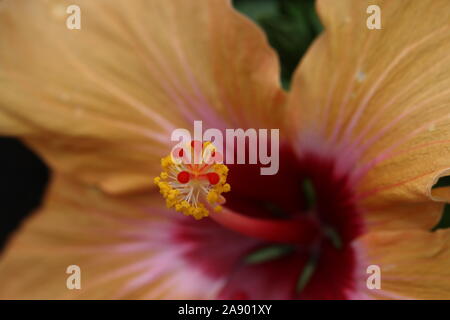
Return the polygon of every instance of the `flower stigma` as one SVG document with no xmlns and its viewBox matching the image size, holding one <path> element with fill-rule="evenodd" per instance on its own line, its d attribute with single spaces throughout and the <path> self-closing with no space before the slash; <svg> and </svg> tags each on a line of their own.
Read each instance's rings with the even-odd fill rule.
<svg viewBox="0 0 450 320">
<path fill-rule="evenodd" d="M 222 193 L 230 191 L 231 187 L 226 181 L 228 172 L 228 167 L 221 163 L 223 158 L 221 154 L 210 141 L 202 143 L 195 140 L 185 146 L 175 148 L 168 156 L 161 158 L 162 173 L 153 179 L 166 201 L 167 208 L 173 208 L 187 216 L 191 216 L 198 220 L 203 218 L 209 216 L 209 212 L 208 207 L 212 207 L 215 212 L 220 212 L 225 201 Z"/>
</svg>

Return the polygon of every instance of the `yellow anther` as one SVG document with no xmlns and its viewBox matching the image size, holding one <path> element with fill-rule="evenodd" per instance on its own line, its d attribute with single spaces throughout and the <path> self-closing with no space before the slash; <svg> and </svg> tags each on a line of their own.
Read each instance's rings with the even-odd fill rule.
<svg viewBox="0 0 450 320">
<path fill-rule="evenodd" d="M 215 190 L 212 190 L 208 193 L 207 198 L 207 199 L 209 203 L 213 203 L 217 202 L 218 199 L 218 195 L 216 191 Z"/>
<path fill-rule="evenodd" d="M 154 183 L 159 187 L 161 195 L 165 198 L 168 209 L 173 207 L 176 211 L 192 217 L 198 220 L 208 216 L 210 212 L 205 205 L 212 206 L 217 213 L 223 208 L 219 205 L 224 203 L 225 199 L 221 194 L 230 191 L 230 185 L 226 183 L 228 169 L 226 165 L 217 163 L 210 164 L 205 162 L 198 164 L 187 164 L 172 160 L 172 155 L 161 158 L 162 173 L 154 179 Z M 203 154 L 206 159 L 205 152 L 211 152 L 211 148 L 216 148 L 209 142 L 203 143 Z M 218 182 L 209 179 L 212 172 L 219 176 Z M 179 178 L 180 172 L 181 174 L 184 178 Z M 213 181 L 214 185 L 209 181 Z"/>
<path fill-rule="evenodd" d="M 168 177 L 168 173 L 166 172 L 162 172 L 160 175 L 162 179 L 167 179 Z"/>
</svg>

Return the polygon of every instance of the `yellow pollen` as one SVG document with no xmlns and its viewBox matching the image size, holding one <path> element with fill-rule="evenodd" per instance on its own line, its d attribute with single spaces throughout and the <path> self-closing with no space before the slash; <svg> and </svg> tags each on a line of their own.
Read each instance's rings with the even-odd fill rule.
<svg viewBox="0 0 450 320">
<path fill-rule="evenodd" d="M 211 142 L 205 142 L 202 147 L 200 163 L 196 164 L 185 163 L 185 161 L 176 161 L 171 154 L 162 158 L 161 161 L 162 172 L 159 176 L 154 178 L 154 182 L 159 188 L 160 192 L 165 199 L 168 208 L 172 208 L 181 213 L 187 216 L 191 216 L 198 220 L 208 216 L 209 214 L 207 207 L 212 206 L 215 212 L 219 212 L 223 209 L 221 205 L 225 203 L 225 199 L 222 194 L 230 191 L 231 187 L 226 181 L 228 172 L 227 166 L 223 164 L 210 161 L 212 152 L 211 150 L 217 152 Z M 179 177 L 180 173 L 185 176 L 181 179 Z M 191 152 L 193 147 L 189 147 Z"/>
</svg>

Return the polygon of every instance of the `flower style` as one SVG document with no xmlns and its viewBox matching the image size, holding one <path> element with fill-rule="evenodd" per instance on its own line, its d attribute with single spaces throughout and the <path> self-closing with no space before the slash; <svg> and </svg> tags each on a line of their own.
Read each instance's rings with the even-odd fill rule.
<svg viewBox="0 0 450 320">
<path fill-rule="evenodd" d="M 175 299 L 186 298 L 283 299 L 450 298 L 450 234 L 448 230 L 430 231 L 439 219 L 445 202 L 450 200 L 449 188 L 431 188 L 441 176 L 448 175 L 450 167 L 450 2 L 446 0 L 420 1 L 369 1 L 382 9 L 382 30 L 366 29 L 368 1 L 319 0 L 316 6 L 326 31 L 316 40 L 297 68 L 289 94 L 280 89 L 277 58 L 257 26 L 234 10 L 227 0 L 78 0 L 82 13 L 82 30 L 67 30 L 65 9 L 72 1 L 52 0 L 4 0 L 0 12 L 0 134 L 17 136 L 38 152 L 53 169 L 52 181 L 41 208 L 20 227 L 0 259 L 0 298 L 120 298 Z M 218 185 L 217 193 L 209 196 L 212 203 L 223 206 L 221 212 L 212 212 L 208 206 L 185 207 L 185 202 L 169 202 L 187 190 L 172 190 L 161 171 L 161 161 L 171 152 L 170 133 L 176 128 L 190 128 L 194 120 L 202 120 L 207 128 L 280 128 L 281 141 L 279 174 L 272 176 L 261 176 L 257 165 L 230 165 L 199 173 L 208 188 Z M 82 290 L 67 290 L 65 269 L 74 263 L 82 269 Z M 366 284 L 370 264 L 381 267 L 382 289 L 369 290 Z M 197 220 L 167 208 L 163 197 L 178 210 L 204 219 Z M 179 182 L 188 181 L 191 175 L 181 174 Z M 219 196 L 228 191 L 225 204 Z M 167 169 L 173 164 L 163 161 Z"/>
</svg>

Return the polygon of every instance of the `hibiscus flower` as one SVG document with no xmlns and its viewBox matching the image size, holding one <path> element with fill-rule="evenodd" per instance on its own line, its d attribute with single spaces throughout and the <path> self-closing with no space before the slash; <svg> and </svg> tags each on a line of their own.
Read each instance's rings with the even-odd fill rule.
<svg viewBox="0 0 450 320">
<path fill-rule="evenodd" d="M 450 199 L 449 188 L 431 188 L 450 168 L 450 2 L 446 0 L 420 1 L 369 1 L 382 9 L 382 30 L 369 30 L 366 26 L 368 1 L 320 0 L 316 6 L 325 30 L 308 51 L 296 71 L 289 94 L 280 89 L 278 59 L 259 28 L 232 8 L 228 0 L 78 0 L 82 15 L 82 30 L 68 30 L 65 21 L 70 1 L 5 0 L 0 10 L 0 133 L 19 137 L 45 159 L 54 172 L 42 207 L 25 222 L 11 240 L 0 260 L 0 298 L 120 298 L 171 299 L 190 298 L 281 299 L 450 298 L 450 242 L 448 230 L 430 231 L 441 216 L 444 203 Z M 161 173 L 161 160 L 172 152 L 171 132 L 176 128 L 191 128 L 194 120 L 202 120 L 205 128 L 280 128 L 280 171 L 274 176 L 262 176 L 257 165 L 228 165 L 227 183 L 231 186 L 221 212 L 213 212 L 199 221 L 168 208 L 152 179 Z M 77 264 L 81 270 L 81 290 L 68 290 L 66 268 Z M 381 269 L 381 288 L 367 288 L 368 268 L 375 265 Z"/>
</svg>

